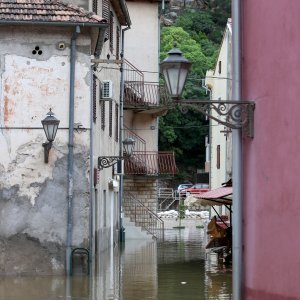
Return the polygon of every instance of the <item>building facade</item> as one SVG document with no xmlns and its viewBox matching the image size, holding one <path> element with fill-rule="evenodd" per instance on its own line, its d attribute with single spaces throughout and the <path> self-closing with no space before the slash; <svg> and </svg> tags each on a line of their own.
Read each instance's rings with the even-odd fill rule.
<svg viewBox="0 0 300 300">
<path fill-rule="evenodd" d="M 229 180 L 232 176 L 232 143 L 231 130 L 213 119 L 210 119 L 209 143 L 210 149 L 210 188 L 215 189 L 221 187 L 223 183 Z M 206 75 L 205 84 L 210 91 L 211 100 L 232 100 L 232 64 L 231 60 L 232 54 L 232 49 L 231 45 L 232 41 L 232 34 L 231 19 L 229 19 L 225 29 L 215 69 L 207 71 Z M 217 113 L 212 110 L 211 113 L 214 118 L 218 119 L 222 118 Z"/>
</svg>

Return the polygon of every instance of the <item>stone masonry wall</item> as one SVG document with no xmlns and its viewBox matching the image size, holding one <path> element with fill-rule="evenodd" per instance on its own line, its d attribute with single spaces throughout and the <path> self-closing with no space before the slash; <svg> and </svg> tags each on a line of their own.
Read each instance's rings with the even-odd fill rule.
<svg viewBox="0 0 300 300">
<path fill-rule="evenodd" d="M 152 211 L 156 213 L 157 209 L 157 179 L 149 178 L 135 178 L 133 179 L 125 179 L 124 182 L 124 193 L 128 192 L 132 194 L 133 195 L 147 207 Z M 126 214 L 126 209 L 125 211 L 125 216 Z"/>
</svg>

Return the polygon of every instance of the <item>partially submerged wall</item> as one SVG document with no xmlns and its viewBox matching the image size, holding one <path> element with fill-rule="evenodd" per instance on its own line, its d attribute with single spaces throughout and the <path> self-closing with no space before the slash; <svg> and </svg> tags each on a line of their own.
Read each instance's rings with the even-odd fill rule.
<svg viewBox="0 0 300 300">
<path fill-rule="evenodd" d="M 24 28 L 11 27 L 0 29 L 0 58 L 1 62 L 0 71 L 1 94 L 0 105 L 0 252 L 0 274 L 26 274 L 39 273 L 48 274 L 64 272 L 67 223 L 67 176 L 70 73 L 70 41 L 72 32 L 66 29 Z M 78 38 L 78 52 L 76 58 L 75 93 L 75 123 L 80 123 L 88 130 L 74 133 L 74 179 L 73 246 L 88 247 L 89 194 L 90 144 L 89 133 L 90 117 L 90 39 L 82 33 Z M 45 164 L 42 144 L 46 139 L 41 123 L 51 107 L 60 123 L 56 138 L 50 151 L 49 163 Z M 57 45 L 62 42 L 65 46 L 61 51 Z"/>
</svg>

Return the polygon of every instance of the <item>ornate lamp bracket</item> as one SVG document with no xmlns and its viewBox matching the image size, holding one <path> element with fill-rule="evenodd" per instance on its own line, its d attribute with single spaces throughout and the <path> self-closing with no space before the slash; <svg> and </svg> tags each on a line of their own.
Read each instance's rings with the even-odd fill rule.
<svg viewBox="0 0 300 300">
<path fill-rule="evenodd" d="M 198 100 L 173 100 L 173 104 L 178 106 L 182 113 L 186 113 L 189 109 L 193 109 L 200 112 L 205 115 L 209 118 L 214 120 L 218 123 L 233 129 L 242 129 L 243 131 L 248 137 L 253 138 L 254 136 L 254 116 L 255 102 L 251 101 L 215 100 L 206 101 Z"/>
<path fill-rule="evenodd" d="M 112 166 L 118 162 L 119 160 L 123 160 L 128 157 L 126 156 L 121 156 L 123 157 L 117 156 L 102 156 L 98 157 L 98 169 L 101 170 L 105 168 L 111 167 Z"/>
</svg>

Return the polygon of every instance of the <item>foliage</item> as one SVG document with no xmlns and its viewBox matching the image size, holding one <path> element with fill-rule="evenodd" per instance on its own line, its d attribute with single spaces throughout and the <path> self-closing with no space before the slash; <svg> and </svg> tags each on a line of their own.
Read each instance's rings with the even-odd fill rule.
<svg viewBox="0 0 300 300">
<path fill-rule="evenodd" d="M 185 99 L 203 99 L 207 98 L 205 89 L 203 89 L 201 79 L 205 78 L 206 70 L 214 68 L 227 19 L 230 15 L 230 0 L 206 0 L 207 5 L 205 9 L 185 9 L 181 11 L 179 17 L 173 26 L 169 27 L 163 27 L 161 30 L 161 52 L 160 57 L 162 61 L 167 56 L 167 52 L 173 48 L 173 42 L 176 41 L 178 48 L 183 52 L 184 56 L 192 62 L 192 68 L 189 74 L 182 97 Z M 205 136 L 208 135 L 208 124 L 203 115 L 192 110 L 186 114 L 182 114 L 177 107 L 176 109 L 169 110 L 167 115 L 159 119 L 159 146 L 160 150 L 170 150 L 175 152 L 177 166 L 179 170 L 177 181 L 195 181 L 196 168 L 204 168 L 205 156 Z"/>
</svg>

